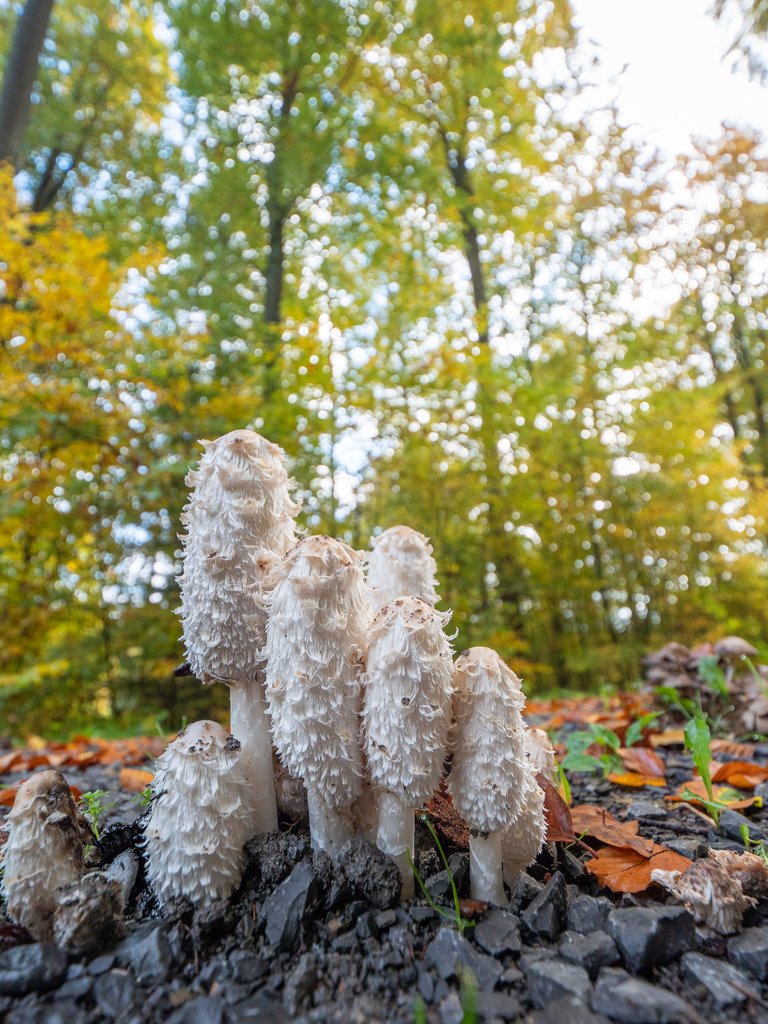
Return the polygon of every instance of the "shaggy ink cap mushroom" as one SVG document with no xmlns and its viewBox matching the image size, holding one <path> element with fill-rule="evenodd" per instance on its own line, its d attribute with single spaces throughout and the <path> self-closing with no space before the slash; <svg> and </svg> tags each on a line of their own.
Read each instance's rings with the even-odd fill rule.
<svg viewBox="0 0 768 1024">
<path fill-rule="evenodd" d="M 185 897 L 198 906 L 229 897 L 239 884 L 245 864 L 244 844 L 250 837 L 248 782 L 239 764 L 240 743 L 220 725 L 212 721 L 201 721 L 184 728 L 157 761 L 149 820 L 146 827 L 147 869 L 149 881 L 161 905 L 176 897 Z"/>
<path fill-rule="evenodd" d="M 444 630 L 451 613 L 440 613 L 419 598 L 403 595 L 382 608 L 370 626 L 363 714 L 366 756 L 371 781 L 381 790 L 377 842 L 380 848 L 396 860 L 403 876 L 403 892 L 406 897 L 413 893 L 413 878 L 407 858 L 414 850 L 414 809 L 429 800 L 439 783 L 445 760 L 451 713 L 452 678 L 452 648 Z"/>
<path fill-rule="evenodd" d="M 419 598 L 434 607 L 438 600 L 436 573 L 437 569 L 432 546 L 424 535 L 404 525 L 398 525 L 385 530 L 371 541 L 372 550 L 368 557 L 367 583 L 372 588 L 371 603 L 375 614 L 385 605 L 400 596 L 408 595 Z"/>
<path fill-rule="evenodd" d="M 285 554 L 297 541 L 294 519 L 299 507 L 290 497 L 291 481 L 286 471 L 283 450 L 251 430 L 236 430 L 212 442 L 203 442 L 205 450 L 198 468 L 186 477 L 192 492 L 181 518 L 187 532 L 181 537 L 184 548 L 183 571 L 179 578 L 181 590 L 181 615 L 187 659 L 192 673 L 205 683 L 223 682 L 229 685 L 231 698 L 231 726 L 243 745 L 241 764 L 251 784 L 253 833 L 277 829 L 269 725 L 263 691 L 263 648 L 266 638 L 267 611 L 265 590 L 270 564 Z"/>
<path fill-rule="evenodd" d="M 291 774 L 300 777 L 306 784 L 313 846 L 335 855 L 353 830 L 351 807 L 361 792 L 363 774 L 359 718 L 361 675 L 369 609 L 360 555 L 345 544 L 326 536 L 304 538 L 274 568 L 274 586 L 269 599 L 270 614 L 265 652 L 267 660 L 266 691 L 272 720 L 274 741 L 282 762 Z"/>
<path fill-rule="evenodd" d="M 10 917 L 23 926 L 39 941 L 49 941 L 52 936 L 53 920 L 61 889 L 79 881 L 84 871 L 82 834 L 79 827 L 76 806 L 69 786 L 59 771 L 49 770 L 35 774 L 19 786 L 13 807 L 8 817 L 9 836 L 4 848 L 4 866 L 2 889 Z"/>
<path fill-rule="evenodd" d="M 470 826 L 470 884 L 472 897 L 499 904 L 505 901 L 502 877 L 501 834 L 521 812 L 528 778 L 533 780 L 533 772 L 525 748 L 525 727 L 521 714 L 524 702 L 519 679 L 495 652 L 485 647 L 473 647 L 457 659 L 453 674 L 455 727 L 453 747 L 453 761 L 448 786 L 455 807 Z"/>
<path fill-rule="evenodd" d="M 544 792 L 530 770 L 524 781 L 524 794 L 517 816 L 503 832 L 501 838 L 503 877 L 504 882 L 511 887 L 518 875 L 534 862 L 545 841 L 547 828 L 544 807 Z"/>
</svg>

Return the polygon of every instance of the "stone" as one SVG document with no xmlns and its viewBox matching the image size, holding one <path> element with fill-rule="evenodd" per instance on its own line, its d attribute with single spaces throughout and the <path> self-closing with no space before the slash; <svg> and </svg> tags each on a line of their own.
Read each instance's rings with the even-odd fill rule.
<svg viewBox="0 0 768 1024">
<path fill-rule="evenodd" d="M 718 829 L 720 833 L 735 842 L 740 844 L 743 853 L 743 843 L 742 828 L 746 827 L 748 834 L 753 841 L 768 839 L 768 834 L 756 823 L 739 812 L 727 807 L 721 814 Z"/>
<path fill-rule="evenodd" d="M 509 909 L 514 913 L 518 913 L 530 904 L 533 899 L 542 891 L 543 885 L 526 872 L 522 872 L 514 879 L 510 891 Z"/>
<path fill-rule="evenodd" d="M 595 987 L 592 999 L 592 1009 L 622 1024 L 686 1024 L 701 1019 L 690 1005 L 675 994 L 641 979 L 631 977 L 621 968 L 604 968 L 601 972 Z"/>
<path fill-rule="evenodd" d="M 67 957 L 63 950 L 50 943 L 35 943 L 15 947 L 0 954 L 0 995 L 21 996 L 31 992 L 46 992 L 56 987 L 63 982 L 67 974 Z"/>
<path fill-rule="evenodd" d="M 761 981 L 768 980 L 768 931 L 764 928 L 748 928 L 728 941 L 727 950 L 729 959 L 740 968 L 747 971 L 754 977 Z"/>
<path fill-rule="evenodd" d="M 444 926 L 437 930 L 435 937 L 427 949 L 424 962 L 427 967 L 433 967 L 441 978 L 445 980 L 452 978 L 460 979 L 467 970 L 473 974 L 479 988 L 492 990 L 502 972 L 501 965 L 493 958 L 477 951 L 455 928 Z"/>
<path fill-rule="evenodd" d="M 379 850 L 375 845 L 360 837 L 354 837 L 345 843 L 338 855 L 337 864 L 358 893 L 380 910 L 385 910 L 399 903 L 402 881 L 399 870 L 392 860 Z"/>
<path fill-rule="evenodd" d="M 93 959 L 88 965 L 88 970 L 91 975 L 96 976 L 104 973 L 110 969 L 115 963 L 115 956 L 111 954 L 104 954 Z"/>
<path fill-rule="evenodd" d="M 312 864 L 323 900 L 323 908 L 325 912 L 337 910 L 354 899 L 355 895 L 353 887 L 343 872 L 337 870 L 335 863 L 326 851 L 321 850 L 312 852 Z"/>
<path fill-rule="evenodd" d="M 191 1000 L 175 1010 L 167 1019 L 166 1024 L 222 1024 L 224 1015 L 224 1004 L 221 998 L 206 996 L 202 996 Z"/>
<path fill-rule="evenodd" d="M 265 934 L 270 945 L 279 952 L 292 951 L 299 943 L 305 922 L 317 908 L 318 900 L 317 882 L 310 862 L 302 861 L 297 864 L 288 876 L 270 895 L 264 903 L 262 909 L 262 919 L 265 924 Z"/>
<path fill-rule="evenodd" d="M 565 996 L 570 996 L 581 1002 L 588 1002 L 592 987 L 587 973 L 582 967 L 556 959 L 541 959 L 526 963 L 524 968 L 527 982 L 529 997 L 535 1008 L 541 1008 Z"/>
<path fill-rule="evenodd" d="M 451 878 L 460 896 L 465 891 L 469 875 L 469 861 L 466 855 L 459 853 L 455 853 L 448 858 L 448 862 L 450 871 L 443 870 L 431 876 L 426 882 L 426 888 L 434 902 L 453 902 L 453 896 L 451 884 Z"/>
<path fill-rule="evenodd" d="M 229 959 L 233 980 L 239 984 L 249 984 L 262 978 L 269 972 L 270 964 L 258 954 L 245 950 L 236 949 L 230 954 Z"/>
<path fill-rule="evenodd" d="M 289 832 L 273 832 L 256 836 L 246 844 L 245 850 L 249 866 L 257 870 L 264 886 L 271 890 L 285 879 L 299 862 L 312 856 L 308 835 Z"/>
<path fill-rule="evenodd" d="M 465 1010 L 458 992 L 452 991 L 439 1003 L 438 1011 L 440 1024 L 464 1024 L 466 1019 L 465 1014 Z"/>
<path fill-rule="evenodd" d="M 681 957 L 681 971 L 684 978 L 692 985 L 702 985 L 719 1009 L 743 1004 L 751 993 L 759 998 L 759 993 L 744 974 L 730 963 L 690 951 Z"/>
<path fill-rule="evenodd" d="M 708 848 L 707 844 L 703 837 L 676 837 L 668 840 L 665 845 L 670 849 L 679 854 L 693 860 L 699 859 L 707 854 Z"/>
<path fill-rule="evenodd" d="M 555 941 L 565 928 L 567 919 L 567 906 L 566 883 L 563 875 L 559 872 L 555 872 L 546 885 L 521 913 L 520 917 L 526 933 L 531 937 Z"/>
<path fill-rule="evenodd" d="M 53 1004 L 41 1001 L 34 1004 L 23 1003 L 3 1018 L 4 1024 L 85 1024 L 89 1015 L 85 1009 L 80 1007 L 72 1000 L 62 1000 Z"/>
<path fill-rule="evenodd" d="M 690 912 L 680 906 L 631 907 L 614 910 L 608 917 L 608 931 L 616 943 L 625 965 L 633 973 L 645 973 L 653 966 L 667 963 L 683 953 L 695 948 L 696 941 L 694 920 Z"/>
<path fill-rule="evenodd" d="M 581 883 L 589 876 L 582 861 L 567 849 L 561 846 L 559 850 L 558 865 L 567 880 L 572 883 Z"/>
<path fill-rule="evenodd" d="M 612 966 L 618 963 L 620 958 L 618 950 L 614 941 L 606 932 L 599 931 L 583 934 L 566 931 L 561 937 L 558 953 L 561 957 L 584 968 L 592 979 L 596 977 L 600 969 L 605 966 Z"/>
<path fill-rule="evenodd" d="M 487 912 L 471 933 L 477 944 L 487 953 L 496 957 L 519 953 L 521 949 L 520 927 L 517 917 L 507 911 L 494 909 Z"/>
<path fill-rule="evenodd" d="M 393 910 L 388 910 L 376 915 L 374 919 L 374 925 L 379 932 L 385 931 L 394 925 L 397 921 L 397 913 Z"/>
<path fill-rule="evenodd" d="M 110 881 L 116 883 L 123 911 L 128 902 L 138 874 L 139 862 L 136 850 L 128 849 L 117 857 L 102 874 Z"/>
<path fill-rule="evenodd" d="M 56 989 L 56 1001 L 64 999 L 80 999 L 90 992 L 93 985 L 93 978 L 87 975 L 84 975 L 79 977 L 68 979 Z"/>
<path fill-rule="evenodd" d="M 583 894 L 569 902 L 567 914 L 567 927 L 569 931 L 585 934 L 597 930 L 606 929 L 608 916 L 615 906 L 605 897 L 594 897 Z"/>
<path fill-rule="evenodd" d="M 137 930 L 121 942 L 115 951 L 117 962 L 124 966 L 130 966 L 138 984 L 163 982 L 168 978 L 173 962 L 173 956 L 165 927 L 150 924 Z"/>
<path fill-rule="evenodd" d="M 627 809 L 625 814 L 626 818 L 634 820 L 645 818 L 655 820 L 661 820 L 667 817 L 667 812 L 664 807 L 650 800 L 644 800 L 640 799 L 632 802 Z"/>
<path fill-rule="evenodd" d="M 315 959 L 310 953 L 302 955 L 296 965 L 286 977 L 285 981 L 283 1001 L 289 1012 L 294 1015 L 310 1003 L 310 998 L 316 986 L 318 977 Z"/>
<path fill-rule="evenodd" d="M 124 971 L 117 970 L 102 974 L 97 979 L 93 987 L 94 997 L 99 1009 L 104 1016 L 110 1018 L 120 1018 L 133 1006 L 136 989 L 136 985 L 131 975 Z"/>
<path fill-rule="evenodd" d="M 585 1005 L 573 996 L 565 996 L 551 1002 L 548 1006 L 534 1012 L 530 1019 L 532 1024 L 581 1024 L 604 1024 L 605 1018 L 595 1014 Z"/>
<path fill-rule="evenodd" d="M 426 921 L 433 920 L 438 916 L 436 911 L 432 907 L 416 905 L 409 908 L 409 916 L 415 923 L 420 924 Z"/>
<path fill-rule="evenodd" d="M 67 887 L 60 893 L 53 921 L 53 935 L 55 943 L 68 951 L 73 957 L 87 957 L 112 947 L 122 934 L 123 896 L 120 884 L 102 872 L 92 872 L 87 874 L 77 883 Z"/>
<path fill-rule="evenodd" d="M 479 991 L 476 995 L 476 1007 L 479 1018 L 483 1020 L 492 1020 L 515 1021 L 521 1016 L 521 1008 L 519 1000 L 515 995 L 507 993 L 490 991 Z"/>
</svg>

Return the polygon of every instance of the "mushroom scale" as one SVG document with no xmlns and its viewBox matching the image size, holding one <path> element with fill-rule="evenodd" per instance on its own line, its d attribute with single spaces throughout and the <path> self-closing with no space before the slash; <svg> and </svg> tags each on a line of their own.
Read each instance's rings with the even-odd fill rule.
<svg viewBox="0 0 768 1024">
<path fill-rule="evenodd" d="M 401 596 L 407 595 L 419 598 L 433 607 L 438 600 L 436 573 L 437 569 L 430 542 L 424 535 L 406 526 L 398 525 L 386 530 L 372 540 L 372 551 L 368 557 L 367 583 L 372 589 L 371 603 L 374 613 L 378 612 L 383 606 Z"/>
</svg>

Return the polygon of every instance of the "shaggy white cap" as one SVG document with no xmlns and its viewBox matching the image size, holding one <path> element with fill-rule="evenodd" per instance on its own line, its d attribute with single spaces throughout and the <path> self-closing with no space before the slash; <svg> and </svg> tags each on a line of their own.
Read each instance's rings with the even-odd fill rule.
<svg viewBox="0 0 768 1024">
<path fill-rule="evenodd" d="M 371 541 L 373 550 L 368 559 L 368 585 L 373 589 L 372 608 L 376 613 L 386 604 L 403 595 L 416 597 L 433 606 L 440 600 L 437 592 L 436 563 L 432 555 L 433 548 L 425 536 L 409 527 L 398 525 L 386 530 Z"/>
<path fill-rule="evenodd" d="M 544 793 L 529 770 L 523 785 L 523 796 L 517 818 L 502 832 L 502 855 L 505 881 L 510 885 L 518 874 L 534 862 L 546 838 L 546 822 L 544 808 Z"/>
<path fill-rule="evenodd" d="M 244 845 L 251 834 L 249 818 L 248 785 L 238 763 L 239 743 L 220 725 L 211 721 L 200 721 L 184 729 L 156 762 L 152 807 L 146 830 L 149 880 L 161 904 L 175 897 L 186 897 L 197 905 L 228 898 L 240 882 L 245 862 Z"/>
<path fill-rule="evenodd" d="M 443 630 L 451 613 L 440 613 L 418 598 L 401 596 L 381 609 L 371 625 L 364 693 L 364 719 L 366 752 L 370 776 L 374 784 L 396 795 L 409 806 L 416 807 L 430 798 L 439 782 L 445 759 L 450 718 L 452 659 L 451 645 Z"/>
<path fill-rule="evenodd" d="M 524 702 L 519 680 L 495 652 L 486 647 L 473 647 L 457 659 L 453 674 L 455 727 L 453 763 L 448 785 L 455 807 L 473 829 L 486 833 L 501 832 L 520 812 L 526 779 L 531 773 L 525 750 L 525 727 L 520 715 Z"/>
<path fill-rule="evenodd" d="M 555 782 L 556 774 L 556 761 L 554 748 L 548 735 L 545 730 L 533 727 L 527 727 L 525 731 L 525 749 L 534 772 L 541 775 L 549 781 Z"/>
<path fill-rule="evenodd" d="M 275 586 L 269 600 L 270 613 L 266 649 L 266 693 L 272 719 L 274 741 L 282 761 L 290 773 L 300 777 L 332 808 L 348 808 L 360 793 L 362 772 L 359 725 L 360 676 L 369 611 L 360 555 L 345 544 L 328 537 L 304 538 L 274 569 Z"/>
<path fill-rule="evenodd" d="M 196 471 L 189 472 L 186 483 L 194 489 L 181 517 L 188 531 L 181 537 L 184 545 L 184 568 L 179 580 L 182 598 L 181 613 L 187 658 L 192 672 L 204 682 L 252 683 L 261 665 L 260 653 L 265 641 L 267 616 L 263 590 L 266 566 L 275 556 L 281 557 L 296 541 L 294 519 L 299 507 L 289 496 L 290 481 L 283 463 L 283 450 L 252 431 L 238 429 L 212 442 L 204 441 L 205 452 Z"/>
<path fill-rule="evenodd" d="M 68 783 L 58 771 L 49 770 L 34 775 L 19 786 L 13 807 L 8 817 L 9 837 L 4 848 L 3 892 L 10 917 L 23 926 L 39 941 L 49 941 L 52 936 L 53 919 L 61 889 L 79 881 L 83 873 L 83 845 L 74 802 Z"/>
</svg>

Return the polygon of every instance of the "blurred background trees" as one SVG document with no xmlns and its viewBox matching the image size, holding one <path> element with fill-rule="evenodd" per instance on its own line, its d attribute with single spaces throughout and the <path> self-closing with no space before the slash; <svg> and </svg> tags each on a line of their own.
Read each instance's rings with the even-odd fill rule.
<svg viewBox="0 0 768 1024">
<path fill-rule="evenodd" d="M 179 520 L 186 468 L 198 458 L 197 439 L 251 425 L 286 448 L 304 505 L 303 524 L 365 548 L 375 530 L 403 521 L 433 538 L 446 607 L 454 608 L 458 648 L 487 642 L 515 664 L 533 689 L 631 683 L 642 652 L 668 638 L 691 642 L 731 631 L 761 643 L 768 623 L 768 385 L 764 368 L 768 326 L 768 169 L 764 140 L 732 125 L 673 160 L 643 147 L 590 88 L 593 54 L 573 27 L 573 11 L 565 0 L 407 2 L 397 0 L 141 2 L 55 0 L 45 27 L 25 131 L 0 179 L 0 462 L 3 471 L 0 606 L 7 630 L 0 656 L 0 712 L 9 731 L 68 729 L 87 721 L 167 728 L 226 703 L 222 695 L 170 675 L 181 656 L 175 615 Z M 0 0 L 1 74 L 7 83 L 18 18 L 35 5 Z"/>
</svg>

